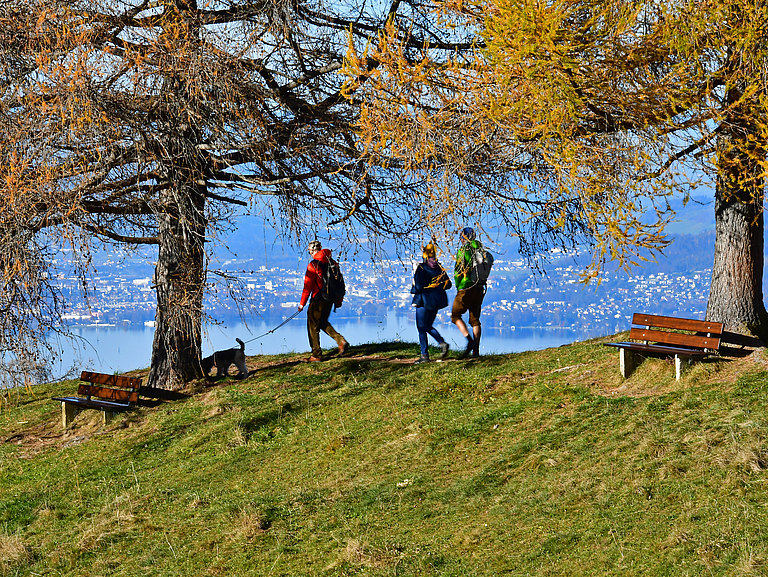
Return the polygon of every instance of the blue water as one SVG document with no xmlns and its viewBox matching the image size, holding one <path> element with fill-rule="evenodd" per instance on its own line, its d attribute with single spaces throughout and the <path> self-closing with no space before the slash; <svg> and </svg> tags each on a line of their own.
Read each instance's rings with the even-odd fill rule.
<svg viewBox="0 0 768 577">
<path fill-rule="evenodd" d="M 69 371 L 91 370 L 108 373 L 132 370 L 148 367 L 150 362 L 154 328 L 141 326 L 118 327 L 102 326 L 72 327 L 75 340 L 71 342 L 60 340 L 56 343 L 61 359 L 54 363 L 54 378 L 65 375 Z M 246 342 L 246 354 L 309 353 L 306 329 L 306 312 L 302 314 L 270 333 L 282 321 L 278 318 L 270 322 L 259 320 L 247 323 L 239 322 L 206 327 L 203 336 L 203 349 L 205 356 L 215 350 L 238 346 L 235 337 Z M 490 327 L 487 322 L 483 328 L 481 352 L 485 354 L 518 352 L 529 350 L 539 350 L 586 339 L 600 335 L 559 328 L 506 328 Z M 331 317 L 332 324 L 352 345 L 387 341 L 418 342 L 414 319 L 404 314 L 391 314 L 382 319 Z M 457 328 L 450 323 L 448 312 L 443 310 L 434 324 L 454 350 L 460 350 L 465 342 Z M 321 344 L 325 349 L 337 346 L 333 340 L 321 332 Z"/>
</svg>

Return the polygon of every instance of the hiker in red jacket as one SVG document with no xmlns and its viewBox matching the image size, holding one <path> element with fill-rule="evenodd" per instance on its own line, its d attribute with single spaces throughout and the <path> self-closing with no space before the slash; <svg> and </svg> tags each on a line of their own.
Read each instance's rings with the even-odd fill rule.
<svg viewBox="0 0 768 577">
<path fill-rule="evenodd" d="M 339 355 L 343 355 L 348 346 L 348 342 L 341 334 L 337 332 L 329 322 L 329 317 L 335 305 L 337 308 L 342 305 L 343 295 L 332 300 L 327 300 L 321 294 L 321 290 L 324 286 L 323 273 L 331 263 L 336 264 L 331 257 L 331 252 L 328 248 L 322 250 L 320 241 L 312 241 L 308 247 L 309 253 L 313 258 L 308 265 L 304 279 L 304 286 L 298 310 L 302 311 L 309 299 L 309 305 L 307 315 L 307 326 L 311 355 L 308 360 L 313 362 L 322 360 L 322 353 L 319 334 L 321 330 L 335 340 L 338 346 Z"/>
</svg>

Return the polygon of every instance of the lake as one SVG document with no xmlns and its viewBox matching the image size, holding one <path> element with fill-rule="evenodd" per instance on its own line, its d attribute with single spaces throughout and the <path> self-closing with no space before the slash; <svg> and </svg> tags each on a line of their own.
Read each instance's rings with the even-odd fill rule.
<svg viewBox="0 0 768 577">
<path fill-rule="evenodd" d="M 71 329 L 75 337 L 73 342 L 59 340 L 55 345 L 63 358 L 54 367 L 54 379 L 72 369 L 76 372 L 86 370 L 109 373 L 120 372 L 148 367 L 150 362 L 154 327 L 134 326 L 123 327 L 101 326 L 75 327 Z M 236 337 L 246 342 L 246 354 L 309 353 L 305 312 L 273 331 L 282 319 L 271 321 L 260 319 L 248 323 L 238 322 L 205 327 L 203 338 L 203 350 L 205 356 L 216 350 L 238 346 L 235 341 Z M 483 327 L 481 354 L 520 352 L 528 350 L 539 350 L 600 336 L 599 330 L 590 332 L 559 328 L 498 328 L 486 323 Z M 413 315 L 391 313 L 384 319 L 331 317 L 332 324 L 352 345 L 388 341 L 419 342 Z M 435 324 L 454 352 L 463 349 L 465 341 L 456 327 L 450 323 L 448 311 L 441 311 Z M 333 340 L 321 332 L 321 343 L 324 348 L 336 347 Z"/>
</svg>

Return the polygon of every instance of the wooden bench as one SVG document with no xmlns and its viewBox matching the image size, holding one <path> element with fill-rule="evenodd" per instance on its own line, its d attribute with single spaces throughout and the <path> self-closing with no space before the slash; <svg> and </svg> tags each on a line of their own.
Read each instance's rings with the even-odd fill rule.
<svg viewBox="0 0 768 577">
<path fill-rule="evenodd" d="M 78 387 L 78 396 L 66 397 L 57 397 L 53 399 L 61 402 L 63 427 L 67 428 L 82 409 L 100 409 L 103 413 L 104 424 L 107 424 L 115 413 L 129 410 L 139 402 L 139 390 L 141 386 L 141 378 L 82 371 L 80 378 L 81 382 Z"/>
<path fill-rule="evenodd" d="M 619 348 L 621 373 L 624 378 L 628 377 L 639 363 L 637 359 L 647 356 L 674 357 L 675 361 L 676 378 L 680 380 L 684 361 L 689 364 L 717 353 L 720 348 L 723 327 L 723 323 L 635 313 L 632 320 L 632 326 L 630 330 L 629 338 L 640 342 L 627 342 L 603 343 L 607 346 Z"/>
</svg>

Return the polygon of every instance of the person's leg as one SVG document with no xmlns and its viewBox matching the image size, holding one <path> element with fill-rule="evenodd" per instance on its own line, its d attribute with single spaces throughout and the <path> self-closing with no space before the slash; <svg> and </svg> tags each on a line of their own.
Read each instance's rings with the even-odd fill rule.
<svg viewBox="0 0 768 577">
<path fill-rule="evenodd" d="M 473 336 L 473 343 L 472 356 L 479 357 L 479 345 L 481 337 L 481 325 L 477 324 L 472 326 Z"/>
<path fill-rule="evenodd" d="M 481 308 L 485 292 L 485 287 L 479 285 L 473 287 L 468 304 L 469 316 L 469 322 L 472 328 L 473 338 L 472 356 L 476 357 L 479 356 L 479 345 L 482 331 L 479 317 L 481 313 Z"/>
<path fill-rule="evenodd" d="M 427 332 L 435 339 L 438 344 L 441 351 L 440 358 L 444 359 L 447 357 L 448 351 L 450 347 L 441 334 L 434 326 L 434 322 L 439 310 L 435 310 L 431 312 L 429 319 L 429 328 Z"/>
<path fill-rule="evenodd" d="M 347 347 L 347 340 L 339 333 L 335 329 L 329 322 L 329 317 L 333 308 L 333 303 L 323 301 L 322 306 L 322 314 L 320 319 L 319 328 L 329 336 L 334 339 L 341 352 Z"/>
<path fill-rule="evenodd" d="M 440 333 L 434 327 L 434 322 L 438 312 L 438 310 L 430 310 L 425 312 L 425 316 L 424 323 L 426 332 L 434 338 L 438 344 L 441 344 L 444 340 Z"/>
<path fill-rule="evenodd" d="M 307 309 L 307 325 L 308 335 L 312 358 L 318 359 L 322 359 L 322 350 L 320 346 L 320 339 L 319 335 L 322 313 L 321 301 L 318 299 L 312 299 Z"/>
<path fill-rule="evenodd" d="M 426 359 L 429 358 L 428 351 L 428 340 L 427 333 L 429 326 L 427 322 L 428 320 L 428 311 L 423 307 L 416 307 L 416 325 L 418 333 L 420 348 L 420 354 L 422 359 Z"/>
<path fill-rule="evenodd" d="M 428 331 L 427 330 L 428 334 L 432 336 L 438 344 L 444 343 L 444 339 L 437 329 L 433 327 L 430 327 Z"/>
<path fill-rule="evenodd" d="M 446 358 L 449 350 L 449 345 L 442 336 L 438 330 L 433 327 L 431 327 L 428 332 L 437 342 L 441 352 L 440 356 L 441 360 Z"/>
<path fill-rule="evenodd" d="M 466 324 L 461 317 L 458 318 L 452 321 L 457 327 L 461 333 L 464 337 L 469 337 L 470 335 L 468 328 Z"/>
<path fill-rule="evenodd" d="M 467 356 L 473 350 L 474 344 L 473 338 L 470 334 L 466 324 L 461 317 L 467 309 L 465 305 L 464 300 L 467 291 L 458 291 L 453 303 L 451 314 L 451 320 L 457 327 L 463 336 L 468 340 L 464 351 L 460 354 L 460 358 Z"/>
</svg>

